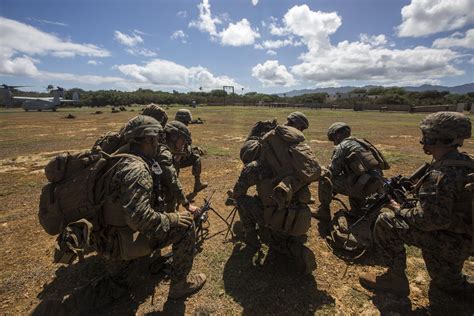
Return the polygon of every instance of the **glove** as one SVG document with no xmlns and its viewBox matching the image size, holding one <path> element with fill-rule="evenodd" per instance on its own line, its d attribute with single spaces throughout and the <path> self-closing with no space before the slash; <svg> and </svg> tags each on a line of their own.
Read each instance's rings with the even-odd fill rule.
<svg viewBox="0 0 474 316">
<path fill-rule="evenodd" d="M 189 212 L 185 211 L 183 212 L 167 213 L 166 215 L 168 216 L 170 223 L 170 227 L 174 227 L 187 228 L 193 223 L 193 217 Z"/>
<path fill-rule="evenodd" d="M 474 192 L 474 173 L 471 173 L 467 175 L 466 183 L 464 189 L 470 192 Z"/>
</svg>

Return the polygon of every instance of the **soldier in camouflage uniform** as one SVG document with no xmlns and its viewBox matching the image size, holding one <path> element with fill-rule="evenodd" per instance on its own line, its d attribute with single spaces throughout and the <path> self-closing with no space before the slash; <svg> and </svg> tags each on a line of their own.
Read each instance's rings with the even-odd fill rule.
<svg viewBox="0 0 474 316">
<path fill-rule="evenodd" d="M 189 142 L 182 151 L 178 152 L 173 152 L 175 162 L 175 166 L 177 170 L 188 167 L 192 166 L 192 175 L 194 176 L 195 180 L 193 192 L 188 195 L 188 199 L 192 200 L 197 194 L 199 192 L 204 189 L 208 186 L 207 182 L 201 182 L 201 156 L 205 153 L 200 147 L 190 145 L 192 144 L 191 137 Z M 180 122 L 187 126 L 192 120 L 191 112 L 186 109 L 181 109 L 176 112 L 175 120 Z"/>
<path fill-rule="evenodd" d="M 62 304 L 68 314 L 75 312 L 84 313 L 102 307 L 127 293 L 131 278 L 128 268 L 134 259 L 149 255 L 153 251 L 171 245 L 173 250 L 173 260 L 170 276 L 171 281 L 169 297 L 173 299 L 189 295 L 201 289 L 206 280 L 205 274 L 198 274 L 186 280 L 192 268 L 195 245 L 195 232 L 192 214 L 186 211 L 178 213 L 158 213 L 156 209 L 153 187 L 154 176 L 160 173 L 160 167 L 154 160 L 158 147 L 158 137 L 162 129 L 160 123 L 151 117 L 141 115 L 130 120 L 122 131 L 127 143 L 116 152 L 129 155 L 123 158 L 108 171 L 104 186 L 105 194 L 103 209 L 100 238 L 95 241 L 98 252 L 104 260 L 107 274 L 67 296 L 63 299 Z M 48 304 L 41 306 L 48 313 Z M 42 314 L 37 308 L 37 314 Z"/>
<path fill-rule="evenodd" d="M 160 194 L 164 203 L 163 207 L 165 212 L 172 212 L 176 210 L 177 205 L 181 205 L 191 212 L 197 211 L 197 207 L 191 204 L 187 198 L 178 177 L 178 173 L 174 165 L 174 160 L 171 148 L 176 152 L 182 151 L 182 147 L 189 142 L 190 136 L 188 128 L 178 122 L 174 121 L 167 124 L 167 114 L 163 109 L 155 105 L 149 105 L 144 109 L 143 114 L 153 117 L 161 123 L 165 131 L 164 137 L 160 142 L 157 155 L 155 159 L 159 164 L 162 170 L 160 178 Z"/>
<path fill-rule="evenodd" d="M 259 249 L 262 242 L 269 245 L 270 249 L 295 259 L 300 263 L 305 274 L 311 273 L 316 267 L 315 257 L 313 252 L 305 245 L 307 241 L 307 230 L 310 225 L 310 210 L 308 206 L 311 199 L 308 185 L 319 177 L 320 168 L 309 146 L 303 143 L 295 144 L 292 150 L 303 152 L 312 160 L 311 165 L 316 167 L 309 172 L 312 179 L 300 180 L 295 172 L 291 172 L 292 164 L 287 164 L 284 175 L 279 174 L 265 158 L 271 150 L 266 149 L 270 146 L 264 142 L 269 137 L 267 133 L 262 140 L 263 147 L 254 161 L 247 163 L 243 169 L 234 187 L 232 198 L 236 201 L 239 214 L 243 227 L 243 240 L 247 245 Z M 270 132 L 274 136 L 280 129 L 288 133 L 297 133 L 304 141 L 304 137 L 300 130 L 287 125 L 277 127 Z M 284 225 L 276 225 L 272 214 L 278 214 L 289 221 L 278 222 Z M 251 186 L 256 186 L 257 196 L 250 196 L 246 193 Z M 299 232 L 288 230 L 289 225 L 293 228 L 301 227 Z M 277 197 L 278 193 L 285 191 L 283 200 Z M 301 124 L 300 128 L 305 129 L 308 125 Z M 248 154 L 240 152 L 245 157 Z"/>
<path fill-rule="evenodd" d="M 296 111 L 291 113 L 290 113 L 287 118 L 286 126 L 290 126 L 302 131 L 306 130 L 309 126 L 309 122 L 307 118 L 303 113 Z"/>
<path fill-rule="evenodd" d="M 351 165 L 351 161 L 358 160 L 360 156 L 356 154 L 361 153 L 373 160 L 373 156 L 366 145 L 372 146 L 368 142 L 351 136 L 351 129 L 345 122 L 336 122 L 329 127 L 327 135 L 329 140 L 333 142 L 336 147 L 333 152 L 330 165 L 325 171 L 320 179 L 318 188 L 320 204 L 315 216 L 323 226 L 328 225 L 331 219 L 330 204 L 334 194 L 340 194 L 348 196 L 351 209 L 351 215 L 358 217 L 360 215 L 360 209 L 364 204 L 366 197 L 377 191 L 382 190 L 383 184 L 380 179 L 383 175 L 380 165 L 375 162 L 371 167 L 364 170 L 355 170 Z"/>
<path fill-rule="evenodd" d="M 360 274 L 360 283 L 365 287 L 372 290 L 388 291 L 401 296 L 407 296 L 410 290 L 407 278 L 405 274 L 406 264 L 405 244 L 420 247 L 431 281 L 430 285 L 455 295 L 472 294 L 474 288 L 471 280 L 461 272 L 464 263 L 472 250 L 472 192 L 468 191 L 472 184 L 466 186 L 466 182 L 472 181 L 474 162 L 467 154 L 459 152 L 458 147 L 462 146 L 463 140 L 471 137 L 471 123 L 468 117 L 460 113 L 452 112 L 438 112 L 427 116 L 420 125 L 423 136 L 421 142 L 425 153 L 433 156 L 433 162 L 416 186 L 418 201 L 414 208 L 400 209 L 400 205 L 394 202 L 388 205 L 391 211 L 380 214 L 375 224 L 374 233 L 375 244 L 389 267 L 386 273 L 379 276 L 370 273 Z"/>
</svg>

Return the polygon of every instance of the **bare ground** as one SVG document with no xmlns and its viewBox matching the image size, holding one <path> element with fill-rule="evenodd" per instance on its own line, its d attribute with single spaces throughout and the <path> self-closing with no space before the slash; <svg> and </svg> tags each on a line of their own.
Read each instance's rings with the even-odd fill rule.
<svg viewBox="0 0 474 316">
<path fill-rule="evenodd" d="M 429 290 L 429 279 L 418 249 L 408 248 L 408 273 L 411 288 L 410 303 L 388 294 L 376 296 L 362 288 L 357 281 L 358 274 L 364 271 L 384 271 L 377 263 L 376 255 L 368 256 L 358 263 L 349 265 L 331 253 L 316 231 L 317 220 L 313 227 L 310 233 L 310 246 L 317 256 L 318 267 L 311 277 L 301 277 L 296 272 L 295 263 L 277 256 L 268 255 L 266 248 L 260 253 L 256 253 L 238 243 L 224 242 L 224 234 L 219 234 L 205 242 L 202 252 L 197 255 L 193 270 L 206 273 L 210 279 L 202 291 L 185 301 L 167 302 L 168 281 L 161 276 L 151 275 L 148 271 L 149 260 L 140 260 L 136 265 L 137 279 L 132 296 L 102 310 L 101 314 L 232 314 L 392 314 L 436 314 L 471 315 L 474 311 L 474 303 Z M 139 111 L 115 113 L 105 110 L 103 115 L 93 115 L 94 109 L 64 109 L 55 113 L 26 113 L 16 110 L 0 110 L 0 314 L 25 314 L 46 298 L 60 297 L 103 272 L 98 258 L 91 253 L 84 262 L 67 267 L 51 263 L 55 237 L 46 234 L 37 222 L 37 208 L 40 189 L 46 182 L 42 169 L 49 159 L 58 153 L 67 150 L 80 150 L 90 147 L 98 136 L 110 130 L 116 130 Z M 248 108 L 237 107 L 210 107 L 193 110 L 193 115 L 206 120 L 206 124 L 191 126 L 194 142 L 208 149 L 203 162 L 203 177 L 211 186 L 198 196 L 197 203 L 214 189 L 213 207 L 226 217 L 232 209 L 224 205 L 226 191 L 232 188 L 242 166 L 238 158 L 239 147 L 254 122 L 261 119 L 278 118 L 281 123 L 292 109 Z M 325 138 L 327 126 L 336 121 L 345 121 L 352 126 L 355 135 L 367 138 L 382 149 L 392 164 L 392 168 L 386 175 L 407 174 L 429 158 L 421 152 L 417 124 L 424 115 L 412 114 L 340 111 L 304 110 L 310 120 L 311 128 L 306 132 L 307 140 L 324 166 L 328 163 L 333 146 Z M 220 232 L 225 226 L 215 215 L 211 215 L 210 234 Z M 181 176 L 187 189 L 192 188 L 192 178 L 189 171 L 184 171 Z M 474 275 L 474 261 L 471 257 L 464 266 L 467 273 Z M 473 154 L 474 143 L 471 138 L 465 145 L 464 150 Z M 69 111 L 75 115 L 77 119 L 63 119 Z M 169 112 L 172 118 L 177 108 L 171 108 Z M 317 188 L 314 184 L 312 191 L 317 199 Z"/>
</svg>

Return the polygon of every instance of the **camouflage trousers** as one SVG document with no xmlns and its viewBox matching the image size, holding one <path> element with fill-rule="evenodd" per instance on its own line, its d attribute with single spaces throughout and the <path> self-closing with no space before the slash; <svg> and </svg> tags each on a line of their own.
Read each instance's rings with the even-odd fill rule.
<svg viewBox="0 0 474 316">
<path fill-rule="evenodd" d="M 179 172 L 179 168 L 180 169 L 192 166 L 192 174 L 195 178 L 200 176 L 202 167 L 201 166 L 201 156 L 204 152 L 200 147 L 196 146 L 192 146 L 191 149 L 186 156 L 180 157 L 180 159 L 176 162 L 175 166 L 178 172 Z"/>
<path fill-rule="evenodd" d="M 463 267 L 464 262 L 469 256 L 471 241 L 468 236 L 453 233 L 445 231 L 422 231 L 410 226 L 403 218 L 390 211 L 381 213 L 377 218 L 374 229 L 374 237 L 375 245 L 382 255 L 391 270 L 397 271 L 399 273 L 404 273 L 406 266 L 406 257 L 405 244 L 417 247 L 421 249 L 423 258 L 428 272 L 431 278 L 431 284 L 448 290 L 455 289 L 462 284 L 464 279 L 461 272 Z"/>
<path fill-rule="evenodd" d="M 318 188 L 318 192 L 320 203 L 323 205 L 329 206 L 330 203 L 334 194 L 339 194 L 343 195 L 348 196 L 351 211 L 355 216 L 359 215 L 361 208 L 364 206 L 365 200 L 370 193 L 362 191 L 358 191 L 354 190 L 354 183 L 356 183 L 356 176 L 339 176 L 335 176 L 331 178 L 322 176 L 319 181 Z M 380 189 L 382 188 L 382 184 L 380 184 Z"/>
<path fill-rule="evenodd" d="M 302 258 L 304 250 L 306 248 L 307 235 L 293 236 L 267 228 L 264 222 L 263 205 L 261 201 L 257 196 L 253 196 L 253 197 L 246 195 L 238 198 L 238 205 L 237 209 L 245 232 L 253 231 L 257 231 L 261 241 L 266 244 L 272 249 L 291 258 L 298 260 Z"/>
</svg>

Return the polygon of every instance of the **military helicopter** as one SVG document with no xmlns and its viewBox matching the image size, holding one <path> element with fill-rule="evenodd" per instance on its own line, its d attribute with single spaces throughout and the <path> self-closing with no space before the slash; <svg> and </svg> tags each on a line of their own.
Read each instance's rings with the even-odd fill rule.
<svg viewBox="0 0 474 316">
<path fill-rule="evenodd" d="M 22 102 L 22 108 L 27 112 L 31 110 L 41 111 L 46 110 L 56 111 L 59 106 L 65 103 L 75 103 L 79 102 L 79 96 L 77 92 L 74 92 L 72 100 L 64 99 L 64 88 L 57 86 L 56 90 L 53 85 L 48 85 L 47 90 L 53 94 L 53 97 L 33 97 L 13 96 L 12 88 L 13 89 L 27 86 L 10 86 L 3 83 L 0 87 L 0 95 L 2 95 L 5 102 L 7 106 L 12 106 L 16 102 Z"/>
</svg>

